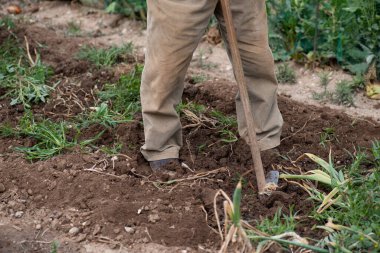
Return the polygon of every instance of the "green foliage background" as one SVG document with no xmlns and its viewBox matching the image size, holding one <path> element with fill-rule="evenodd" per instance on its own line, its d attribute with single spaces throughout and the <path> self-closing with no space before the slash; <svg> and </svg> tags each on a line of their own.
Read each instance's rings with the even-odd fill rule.
<svg viewBox="0 0 380 253">
<path fill-rule="evenodd" d="M 292 59 L 305 64 L 337 64 L 352 72 L 361 74 L 368 70 L 369 65 L 375 61 L 378 76 L 380 76 L 380 0 L 329 0 L 325 1 L 319 0 L 267 0 L 267 5 L 270 34 L 270 42 L 276 61 L 283 61 Z M 108 12 L 119 13 L 138 19 L 146 20 L 146 0 L 105 0 Z"/>
</svg>

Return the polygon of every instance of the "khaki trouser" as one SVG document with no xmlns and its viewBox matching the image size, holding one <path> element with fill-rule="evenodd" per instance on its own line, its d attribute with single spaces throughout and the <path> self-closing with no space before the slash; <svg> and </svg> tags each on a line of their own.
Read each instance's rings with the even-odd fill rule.
<svg viewBox="0 0 380 253">
<path fill-rule="evenodd" d="M 222 36 L 226 42 L 226 31 L 220 7 L 217 0 L 147 0 L 148 5 L 147 48 L 141 87 L 141 99 L 144 127 L 145 143 L 140 150 L 147 160 L 151 161 L 168 158 L 178 158 L 182 142 L 181 123 L 175 109 L 176 105 L 180 103 L 183 91 L 185 75 L 191 60 L 192 55 L 207 27 L 211 17 L 214 13 L 218 20 Z M 251 103 L 258 140 L 261 151 L 280 145 L 280 137 L 283 120 L 277 104 L 277 83 L 274 71 L 274 60 L 268 44 L 267 18 L 265 4 L 265 0 L 231 0 L 231 7 L 235 26 L 237 30 L 238 44 L 241 55 Z M 236 106 L 239 134 L 247 141 L 247 132 L 242 104 L 238 93 L 236 99 Z M 227 53 L 229 48 L 227 43 Z"/>
</svg>

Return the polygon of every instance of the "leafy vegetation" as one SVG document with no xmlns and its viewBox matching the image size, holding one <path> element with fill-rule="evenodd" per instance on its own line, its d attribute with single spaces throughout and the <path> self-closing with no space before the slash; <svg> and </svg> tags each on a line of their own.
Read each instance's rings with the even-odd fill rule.
<svg viewBox="0 0 380 253">
<path fill-rule="evenodd" d="M 89 46 L 83 46 L 80 50 L 77 56 L 80 59 L 86 60 L 94 64 L 97 68 L 105 67 L 109 67 L 121 61 L 133 52 L 133 46 L 131 42 L 120 47 L 114 46 L 106 49 Z"/>
<path fill-rule="evenodd" d="M 378 42 L 380 39 L 380 0 L 374 0 L 363 1 L 355 0 L 351 1 L 345 0 L 328 1 L 290 0 L 268 0 L 267 2 L 270 32 L 270 43 L 274 51 L 275 60 L 284 60 L 293 59 L 299 62 L 310 64 L 325 64 L 334 61 L 354 73 L 364 73 L 373 61 L 377 60 L 377 72 L 379 77 L 380 67 L 380 45 Z"/>
<path fill-rule="evenodd" d="M 320 203 L 320 205 L 314 212 L 313 216 L 316 220 L 328 222 L 323 226 L 318 227 L 327 231 L 329 235 L 319 242 L 320 246 L 329 248 L 338 252 L 373 252 L 379 250 L 380 228 L 378 221 L 380 218 L 380 186 L 377 181 L 380 179 L 379 152 L 380 141 L 375 141 L 370 152 L 373 159 L 364 152 L 359 152 L 354 156 L 351 164 L 346 166 L 341 170 L 337 170 L 334 165 L 330 154 L 329 162 L 308 153 L 307 156 L 317 163 L 323 170 L 313 170 L 303 175 L 281 175 L 282 178 L 294 179 L 313 180 L 318 181 L 330 187 L 331 192 L 326 195 L 324 192 L 306 183 L 301 186 L 308 192 L 312 199 Z"/>
<path fill-rule="evenodd" d="M 112 110 L 117 113 L 122 114 L 126 117 L 131 117 L 140 110 L 140 89 L 141 77 L 143 66 L 137 64 L 133 70 L 127 75 L 122 75 L 117 83 L 111 84 L 106 84 L 103 89 L 103 90 L 99 92 L 99 98 L 103 101 L 110 101 L 110 105 Z"/>
<path fill-rule="evenodd" d="M 55 122 L 45 119 L 38 121 L 37 122 L 31 112 L 27 112 L 21 119 L 18 126 L 14 128 L 3 124 L 0 128 L 0 135 L 5 136 L 24 137 L 32 139 L 34 144 L 30 147 L 18 147 L 15 149 L 25 154 L 27 159 L 32 160 L 42 160 L 47 159 L 55 155 L 59 154 L 76 146 L 84 146 L 88 145 L 99 137 L 102 133 L 100 133 L 92 139 L 81 141 L 77 141 L 81 131 L 73 124 L 69 124 L 66 122 Z"/>
<path fill-rule="evenodd" d="M 145 0 L 107 0 L 105 1 L 107 6 L 106 10 L 110 13 L 119 13 L 132 18 L 137 19 L 146 20 L 147 14 L 147 5 Z"/>
<path fill-rule="evenodd" d="M 45 102 L 52 88 L 47 83 L 49 77 L 52 73 L 52 69 L 43 64 L 38 54 L 37 54 L 35 59 L 32 59 L 31 55 L 20 46 L 18 42 L 13 36 L 9 36 L 5 41 L 0 44 L 0 88 L 6 89 L 6 93 L 2 97 L 11 97 L 11 105 L 21 104 L 26 108 L 30 108 L 32 103 L 33 104 L 41 102 Z"/>
</svg>

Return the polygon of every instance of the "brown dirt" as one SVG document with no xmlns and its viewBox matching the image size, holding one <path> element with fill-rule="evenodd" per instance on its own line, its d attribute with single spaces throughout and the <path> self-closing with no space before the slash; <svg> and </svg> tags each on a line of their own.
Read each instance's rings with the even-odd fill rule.
<svg viewBox="0 0 380 253">
<path fill-rule="evenodd" d="M 116 245 L 130 246 L 135 244 L 152 242 L 168 246 L 218 248 L 220 238 L 214 231 L 216 225 L 212 205 L 214 194 L 220 188 L 231 194 L 241 174 L 250 169 L 252 162 L 249 148 L 242 140 L 227 145 L 220 142 L 220 135 L 216 130 L 203 127 L 184 129 L 184 146 L 180 156 L 194 172 L 187 170 L 183 171 L 182 179 L 203 172 L 209 172 L 209 176 L 193 180 L 185 180 L 176 184 L 162 184 L 152 177 L 148 164 L 138 152 L 143 142 L 143 129 L 141 123 L 141 115 L 136 115 L 134 121 L 109 129 L 95 145 L 112 146 L 116 141 L 124 144 L 120 155 L 110 156 L 98 151 L 89 152 L 76 148 L 46 161 L 28 162 L 12 148 L 17 146 L 34 144 L 32 139 L 14 138 L 0 138 L 0 184 L 4 185 L 5 191 L 0 193 L 0 215 L 16 221 L 15 213 L 21 211 L 43 227 L 64 235 L 74 242 L 82 236 L 86 242 L 101 241 Z M 355 152 L 356 147 L 369 147 L 373 139 L 380 139 L 380 125 L 370 120 L 358 120 L 328 108 L 319 108 L 295 102 L 284 96 L 279 96 L 279 105 L 285 120 L 282 137 L 283 141 L 279 149 L 282 155 L 289 159 L 277 158 L 268 163 L 269 157 L 262 156 L 266 169 L 276 166 L 290 166 L 290 160 L 294 160 L 307 151 L 327 159 L 330 145 L 336 162 L 342 165 L 351 161 L 348 152 Z M 96 103 L 96 90 L 117 77 L 112 70 L 97 70 L 87 63 L 76 60 L 74 56 L 79 43 L 87 42 L 73 38 L 66 38 L 52 31 L 33 25 L 27 25 L 15 32 L 20 39 L 27 35 L 33 47 L 37 42 L 48 47 L 41 51 L 42 59 L 53 67 L 55 74 L 51 82 L 62 79 L 47 104 L 33 106 L 34 115 L 55 120 L 71 119 Z M 280 206 L 286 213 L 292 205 L 300 218 L 297 230 L 300 235 L 317 239 L 322 236 L 319 230 L 311 229 L 314 223 L 306 216 L 313 206 L 306 193 L 297 186 L 281 182 L 280 191 L 265 199 L 258 199 L 255 183 L 255 176 L 251 173 L 245 177 L 242 213 L 245 219 L 254 224 L 264 217 L 272 216 Z M 215 80 L 199 84 L 187 84 L 184 94 L 184 100 L 194 101 L 231 115 L 235 113 L 233 98 L 237 90 L 226 80 Z M 16 124 L 25 111 L 20 106 L 9 106 L 9 100 L 5 99 L 0 102 L 0 123 Z M 326 127 L 334 128 L 336 138 L 328 143 L 326 148 L 319 144 L 321 131 Z M 18 252 L 10 239 L 0 240 L 0 249 L 6 252 Z M 105 129 L 95 124 L 83 132 L 84 139 Z M 301 167 L 307 171 L 315 165 L 306 160 L 301 162 Z M 72 227 L 79 227 L 79 235 L 73 236 L 67 234 Z M 25 252 L 32 252 L 33 247 L 27 247 Z M 126 232 L 125 227 L 132 228 L 133 232 Z M 182 119 L 184 125 L 190 123 Z M 201 151 L 200 145 L 207 147 Z M 4 37 L 2 30 L 0 38 Z"/>
</svg>

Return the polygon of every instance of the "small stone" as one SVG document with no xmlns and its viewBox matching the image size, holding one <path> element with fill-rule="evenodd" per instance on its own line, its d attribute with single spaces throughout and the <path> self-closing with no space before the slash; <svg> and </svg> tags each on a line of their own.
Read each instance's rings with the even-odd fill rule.
<svg viewBox="0 0 380 253">
<path fill-rule="evenodd" d="M 161 219 L 158 214 L 150 214 L 148 217 L 148 221 L 152 223 L 155 223 Z"/>
<path fill-rule="evenodd" d="M 101 226 L 98 224 L 96 224 L 94 228 L 93 234 L 94 236 L 100 233 L 101 229 Z"/>
<path fill-rule="evenodd" d="M 21 218 L 24 214 L 24 212 L 22 211 L 17 211 L 14 216 L 16 217 L 14 218 Z"/>
<path fill-rule="evenodd" d="M 123 235 L 121 234 L 119 235 L 115 238 L 118 242 L 119 241 L 123 240 Z"/>
<path fill-rule="evenodd" d="M 69 231 L 68 233 L 73 236 L 76 236 L 78 233 L 79 235 L 80 229 L 76 227 L 72 227 Z"/>
<path fill-rule="evenodd" d="M 82 223 L 83 228 L 84 227 L 91 225 L 91 221 L 89 220 Z"/>
<path fill-rule="evenodd" d="M 37 229 L 35 230 L 41 230 L 42 226 L 41 224 L 37 224 L 35 228 Z"/>
<path fill-rule="evenodd" d="M 5 184 L 0 183 L 0 193 L 2 193 L 6 191 L 6 189 L 4 185 Z"/>
<path fill-rule="evenodd" d="M 135 229 L 131 227 L 125 226 L 124 228 L 127 233 L 130 234 L 134 234 L 135 230 Z"/>
<path fill-rule="evenodd" d="M 150 240 L 146 237 L 145 236 L 142 240 L 143 243 L 148 243 L 149 241 Z"/>
<path fill-rule="evenodd" d="M 33 191 L 30 189 L 29 188 L 27 192 L 28 194 L 28 195 L 32 196 L 33 195 Z"/>
<path fill-rule="evenodd" d="M 87 236 L 86 234 L 81 234 L 76 238 L 75 242 L 78 243 L 83 241 L 86 240 Z"/>
<path fill-rule="evenodd" d="M 115 228 L 114 230 L 113 228 L 113 232 L 116 234 L 119 234 L 120 233 L 120 229 L 119 228 Z"/>
</svg>

